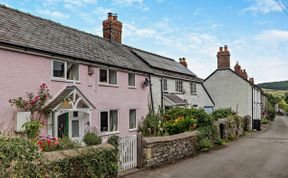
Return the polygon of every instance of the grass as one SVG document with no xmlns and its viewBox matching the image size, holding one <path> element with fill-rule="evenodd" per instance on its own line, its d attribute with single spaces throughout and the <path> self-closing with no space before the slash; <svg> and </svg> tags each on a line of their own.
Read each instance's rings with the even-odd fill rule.
<svg viewBox="0 0 288 178">
<path fill-rule="evenodd" d="M 268 93 L 273 95 L 274 96 L 280 97 L 284 97 L 285 93 L 288 93 L 288 90 L 281 90 L 267 89 L 263 89 L 265 93 Z"/>
</svg>

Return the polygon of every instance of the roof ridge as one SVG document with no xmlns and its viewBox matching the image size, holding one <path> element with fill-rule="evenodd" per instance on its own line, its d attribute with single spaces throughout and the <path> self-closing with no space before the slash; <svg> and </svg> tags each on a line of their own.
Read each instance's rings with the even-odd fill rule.
<svg viewBox="0 0 288 178">
<path fill-rule="evenodd" d="M 35 15 L 32 14 L 24 11 L 21 11 L 21 10 L 10 7 L 3 4 L 0 4 L 0 8 L 4 8 L 12 11 L 26 15 L 36 19 L 48 22 L 52 24 L 57 25 L 64 28 L 71 30 L 77 31 L 87 35 L 101 39 L 101 40 L 109 42 L 109 41 L 104 38 L 94 34 L 81 30 L 80 30 L 76 28 L 71 27 L 67 25 L 62 24 L 58 22 L 48 19 Z M 117 43 L 116 41 L 115 43 Z"/>
<path fill-rule="evenodd" d="M 177 62 L 177 61 L 171 58 L 161 55 L 151 52 L 147 51 L 137 48 L 133 47 L 123 44 L 125 46 L 132 49 L 133 51 L 133 49 L 138 50 L 142 52 L 146 53 L 160 57 L 164 58 L 168 60 Z"/>
</svg>

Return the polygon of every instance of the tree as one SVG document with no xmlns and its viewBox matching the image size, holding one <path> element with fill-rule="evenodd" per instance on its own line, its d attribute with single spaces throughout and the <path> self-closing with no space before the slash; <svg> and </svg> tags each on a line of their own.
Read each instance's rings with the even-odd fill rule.
<svg viewBox="0 0 288 178">
<path fill-rule="evenodd" d="M 284 99 L 287 104 L 288 104 L 288 93 L 285 93 Z"/>
</svg>

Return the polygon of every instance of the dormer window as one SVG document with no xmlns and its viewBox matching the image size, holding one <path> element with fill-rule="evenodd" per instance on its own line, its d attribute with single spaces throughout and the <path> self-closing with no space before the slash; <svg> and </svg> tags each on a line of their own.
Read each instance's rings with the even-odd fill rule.
<svg viewBox="0 0 288 178">
<path fill-rule="evenodd" d="M 52 65 L 52 77 L 56 79 L 61 79 L 74 81 L 78 81 L 79 79 L 79 65 L 77 64 L 76 63 L 63 61 L 53 60 Z"/>
</svg>

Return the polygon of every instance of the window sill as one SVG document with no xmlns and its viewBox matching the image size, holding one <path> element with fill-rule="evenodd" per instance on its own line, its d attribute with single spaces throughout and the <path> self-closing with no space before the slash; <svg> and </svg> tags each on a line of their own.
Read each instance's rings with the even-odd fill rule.
<svg viewBox="0 0 288 178">
<path fill-rule="evenodd" d="M 132 129 L 129 129 L 129 132 L 138 131 L 138 129 L 136 128 Z"/>
<path fill-rule="evenodd" d="M 77 84 L 81 84 L 81 81 L 68 80 L 60 78 L 51 78 L 51 81 L 58 82 L 72 83 L 76 82 Z"/>
<path fill-rule="evenodd" d="M 137 89 L 136 86 L 128 86 L 128 89 Z"/>
<path fill-rule="evenodd" d="M 97 85 L 105 87 L 110 87 L 119 88 L 119 85 L 110 84 L 104 83 L 100 83 Z"/>
<path fill-rule="evenodd" d="M 120 132 L 118 131 L 114 131 L 112 132 L 101 132 L 102 137 L 103 136 L 107 136 L 116 134 L 120 134 Z"/>
</svg>

